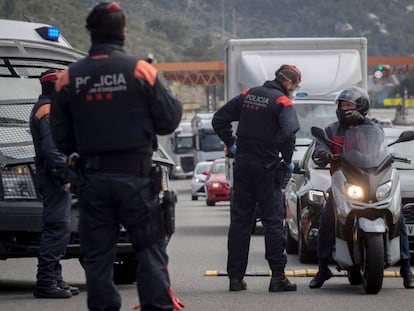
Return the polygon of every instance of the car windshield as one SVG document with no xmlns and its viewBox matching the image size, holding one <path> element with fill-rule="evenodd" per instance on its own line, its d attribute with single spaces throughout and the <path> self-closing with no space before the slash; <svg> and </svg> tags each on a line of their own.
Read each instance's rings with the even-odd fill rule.
<svg viewBox="0 0 414 311">
<path fill-rule="evenodd" d="M 296 134 L 296 145 L 309 145 L 314 138 L 312 135 L 310 130 L 312 126 L 317 126 L 323 128 L 329 124 L 333 122 L 337 121 L 336 112 L 336 105 L 332 102 L 327 103 L 298 103 L 294 106 L 296 110 L 298 117 L 300 125 L 300 130 Z"/>
<path fill-rule="evenodd" d="M 374 125 L 361 125 L 346 131 L 343 149 L 343 157 L 352 164 L 360 168 L 366 169 L 378 167 L 386 157 L 390 155 L 390 152 L 386 142 L 384 132 L 378 127 Z"/>
<path fill-rule="evenodd" d="M 215 163 L 212 169 L 211 173 L 218 174 L 224 174 L 225 172 L 225 162 L 219 162 Z"/>
<path fill-rule="evenodd" d="M 224 144 L 220 138 L 213 132 L 209 133 L 201 133 L 200 136 L 200 150 L 203 151 L 223 151 L 224 149 Z"/>
<path fill-rule="evenodd" d="M 208 171 L 210 169 L 211 165 L 211 163 L 202 163 L 198 165 L 197 166 L 195 172 L 196 174 L 200 174 L 205 171 Z"/>
</svg>

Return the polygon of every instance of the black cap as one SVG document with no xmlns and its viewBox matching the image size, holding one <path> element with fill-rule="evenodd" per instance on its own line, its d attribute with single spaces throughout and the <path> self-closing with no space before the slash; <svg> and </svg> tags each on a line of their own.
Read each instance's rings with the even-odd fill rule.
<svg viewBox="0 0 414 311">
<path fill-rule="evenodd" d="M 58 70 L 54 69 L 50 69 L 41 73 L 40 77 L 39 78 L 41 83 L 52 82 L 54 82 L 56 79 L 57 81 L 57 76 Z"/>
<path fill-rule="evenodd" d="M 108 14 L 115 12 L 121 12 L 123 11 L 120 5 L 116 2 L 101 2 L 92 9 L 86 20 L 86 28 L 89 30 L 94 29 L 97 25 L 98 27 L 102 17 Z"/>
</svg>

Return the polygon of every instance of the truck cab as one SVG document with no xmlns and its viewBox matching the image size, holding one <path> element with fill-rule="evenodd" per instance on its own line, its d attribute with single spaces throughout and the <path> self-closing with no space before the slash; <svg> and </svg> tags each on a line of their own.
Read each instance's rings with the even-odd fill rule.
<svg viewBox="0 0 414 311">
<path fill-rule="evenodd" d="M 192 177 L 195 166 L 194 159 L 194 142 L 193 135 L 191 129 L 191 125 L 190 121 L 182 121 L 178 127 L 172 134 L 163 136 L 158 136 L 159 145 L 161 145 L 168 154 L 171 159 L 174 163 L 174 165 L 171 170 L 170 175 L 172 179 L 183 178 L 188 178 Z"/>
<path fill-rule="evenodd" d="M 219 158 L 224 157 L 224 144 L 215 132 L 211 124 L 214 113 L 212 112 L 208 112 L 204 113 L 196 113 L 191 121 L 192 132 L 194 137 L 194 143 L 195 149 L 194 153 L 195 163 L 206 161 L 212 161 Z"/>
</svg>

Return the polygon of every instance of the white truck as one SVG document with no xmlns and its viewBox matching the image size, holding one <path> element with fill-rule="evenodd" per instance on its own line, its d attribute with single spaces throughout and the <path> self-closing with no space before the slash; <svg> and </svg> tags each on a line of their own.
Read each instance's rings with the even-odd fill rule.
<svg viewBox="0 0 414 311">
<path fill-rule="evenodd" d="M 273 80 L 276 70 L 283 64 L 289 64 L 297 66 L 302 73 L 301 89 L 297 91 L 294 101 L 301 128 L 297 134 L 296 143 L 297 148 L 294 154 L 293 161 L 299 161 L 302 157 L 304 152 L 313 138 L 310 132 L 311 126 L 315 125 L 323 127 L 336 119 L 334 100 L 339 91 L 350 86 L 357 86 L 367 90 L 367 39 L 362 37 L 354 38 L 273 38 L 251 39 L 232 39 L 227 42 L 225 49 L 225 97 L 226 101 L 239 94 L 243 89 L 261 85 L 267 80 Z M 233 162 L 229 160 L 228 171 L 228 180 L 232 181 Z M 237 124 L 233 124 L 233 128 L 237 129 Z"/>
<path fill-rule="evenodd" d="M 214 130 L 211 123 L 214 112 L 207 112 L 205 113 L 196 113 L 191 121 L 192 132 L 194 137 L 194 148 L 195 146 L 194 155 L 195 163 L 203 161 L 212 161 L 218 158 L 224 157 L 224 144 L 221 140 L 217 135 Z"/>
<path fill-rule="evenodd" d="M 175 179 L 178 178 L 188 178 L 192 176 L 195 167 L 194 150 L 194 140 L 190 121 L 181 121 L 180 125 L 172 134 L 164 136 L 158 136 L 158 142 L 164 149 L 175 164 L 172 168 L 170 174 L 171 178 Z"/>
</svg>

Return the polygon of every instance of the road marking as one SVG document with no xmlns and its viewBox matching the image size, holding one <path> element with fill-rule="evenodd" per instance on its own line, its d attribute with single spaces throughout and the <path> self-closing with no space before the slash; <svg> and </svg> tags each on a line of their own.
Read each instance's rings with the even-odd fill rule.
<svg viewBox="0 0 414 311">
<path fill-rule="evenodd" d="M 285 275 L 288 277 L 314 277 L 318 271 L 317 269 L 303 269 L 301 270 L 285 270 Z M 268 277 L 272 275 L 271 271 L 265 272 L 266 271 L 261 272 L 260 271 L 256 272 L 246 272 L 245 276 L 248 277 L 264 277 L 262 276 Z M 207 270 L 203 275 L 207 277 L 220 276 L 228 276 L 227 272 L 216 270 Z M 400 277 L 399 271 L 392 271 L 384 270 L 384 277 Z M 340 272 L 332 274 L 336 277 L 346 277 L 347 275 L 346 271 Z"/>
</svg>

